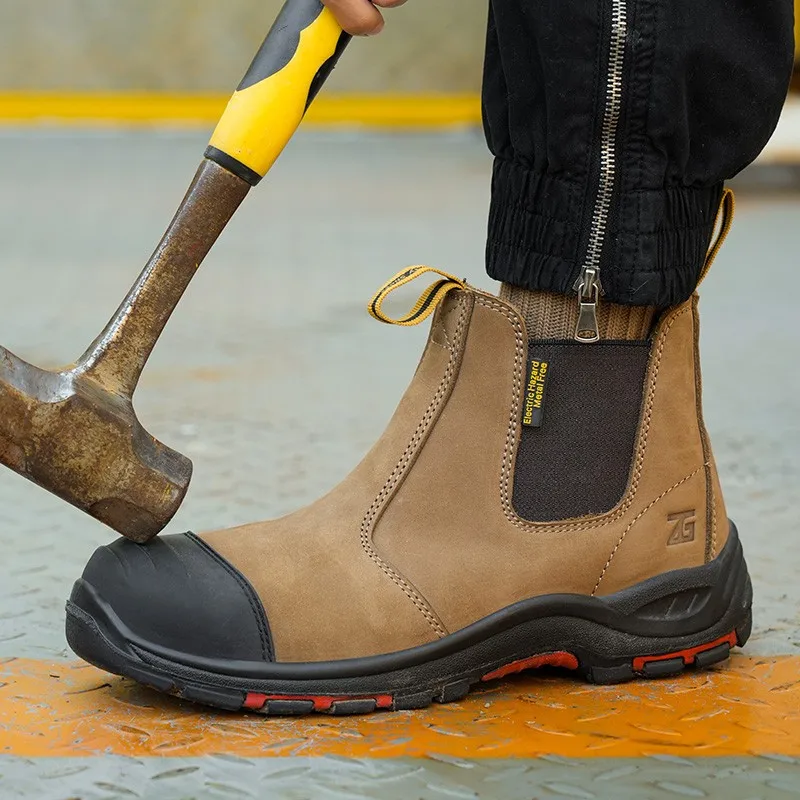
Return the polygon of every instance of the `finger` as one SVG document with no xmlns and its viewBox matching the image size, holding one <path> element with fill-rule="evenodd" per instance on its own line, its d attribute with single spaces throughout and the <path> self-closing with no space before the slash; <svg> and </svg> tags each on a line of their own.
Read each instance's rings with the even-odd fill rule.
<svg viewBox="0 0 800 800">
<path fill-rule="evenodd" d="M 383 29 L 384 23 L 382 15 L 370 0 L 323 0 L 324 4 L 333 12 L 342 28 L 350 34 L 364 36 L 377 34 Z"/>
<path fill-rule="evenodd" d="M 395 8 L 401 6 L 407 2 L 407 0 L 373 0 L 374 5 L 384 8 Z"/>
</svg>

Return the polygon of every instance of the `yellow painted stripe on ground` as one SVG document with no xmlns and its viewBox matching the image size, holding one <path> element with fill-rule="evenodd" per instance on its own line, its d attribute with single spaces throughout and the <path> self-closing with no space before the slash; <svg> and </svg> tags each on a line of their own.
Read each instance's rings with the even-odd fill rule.
<svg viewBox="0 0 800 800">
<path fill-rule="evenodd" d="M 466 758 L 529 758 L 550 754 L 568 757 L 626 757 L 660 754 L 680 756 L 736 756 L 766 754 L 800 756 L 800 657 L 760 658 L 736 656 L 729 667 L 685 675 L 675 680 L 633 683 L 614 687 L 595 687 L 556 675 L 530 674 L 483 688 L 463 702 L 416 712 L 383 713 L 364 717 L 282 719 L 209 711 L 158 694 L 80 663 L 13 660 L 0 666 L 0 753 L 24 757 L 117 755 L 132 756 L 198 756 L 221 752 L 247 757 L 335 755 L 348 758 L 441 755 Z"/>
<path fill-rule="evenodd" d="M 190 127 L 211 126 L 217 122 L 229 98 L 221 95 L 121 94 L 24 93 L 0 93 L 0 124 L 49 124 L 83 126 L 123 125 L 128 126 L 175 125 Z M 306 117 L 306 124 L 319 127 L 344 126 L 359 126 L 373 128 L 433 129 L 447 127 L 480 125 L 481 117 L 480 98 L 476 95 L 322 95 L 314 102 Z"/>
</svg>

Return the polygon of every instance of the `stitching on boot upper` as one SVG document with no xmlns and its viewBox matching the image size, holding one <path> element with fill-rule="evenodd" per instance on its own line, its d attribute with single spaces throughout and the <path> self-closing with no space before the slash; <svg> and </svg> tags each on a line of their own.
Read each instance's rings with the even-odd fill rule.
<svg viewBox="0 0 800 800">
<path fill-rule="evenodd" d="M 411 462 L 416 449 L 440 407 L 442 401 L 448 394 L 459 357 L 460 347 L 449 347 L 450 357 L 442 379 L 430 403 L 397 464 L 390 474 L 381 490 L 369 508 L 362 522 L 360 539 L 362 547 L 370 559 L 402 590 L 424 617 L 439 638 L 446 636 L 448 631 L 428 603 L 412 585 L 379 556 L 373 545 L 371 534 L 380 509 L 400 481 L 405 470 Z M 468 304 L 459 298 L 459 318 L 454 335 L 456 345 L 461 344 L 468 317 Z"/>
<path fill-rule="evenodd" d="M 434 327 L 431 333 L 431 342 L 448 351 L 452 352 L 454 346 L 449 337 L 447 331 L 444 317 L 448 317 L 452 315 L 453 311 L 452 307 L 446 310 L 442 315 L 444 319 L 438 320 L 434 323 Z M 445 342 L 443 343 L 436 338 L 440 333 Z"/>
<path fill-rule="evenodd" d="M 711 504 L 712 531 L 711 534 L 711 555 L 712 559 L 716 558 L 717 552 L 717 504 L 716 493 L 713 489 L 713 482 L 712 485 L 712 490 L 710 498 L 708 500 Z M 705 466 L 710 469 L 713 469 L 710 462 Z"/>
<path fill-rule="evenodd" d="M 444 339 L 446 349 L 452 352 L 454 350 L 454 346 L 449 337 L 447 331 L 446 327 L 443 319 L 440 324 L 439 329 Z M 450 315 L 452 312 L 448 310 L 446 315 Z"/>
<path fill-rule="evenodd" d="M 694 363 L 698 425 L 704 455 L 706 474 L 706 560 L 713 560 L 717 554 L 717 483 L 714 479 L 714 466 L 710 438 L 705 424 L 702 401 L 703 393 L 703 386 L 699 353 L 700 331 L 699 304 L 699 294 L 695 291 L 691 299 L 694 334 Z"/>
<path fill-rule="evenodd" d="M 592 591 L 592 596 L 595 595 L 616 554 L 630 530 L 634 527 L 635 523 L 640 519 L 651 509 L 671 492 L 691 479 L 704 470 L 704 464 L 676 483 L 656 498 L 647 506 L 639 512 L 633 520 L 626 527 L 612 551 Z"/>
<path fill-rule="evenodd" d="M 513 472 L 514 455 L 518 445 L 517 424 L 522 382 L 521 372 L 524 361 L 525 344 L 522 323 L 509 307 L 489 295 L 476 294 L 476 302 L 503 315 L 512 325 L 515 335 L 515 347 L 513 395 L 501 469 L 500 486 L 501 502 L 504 514 L 511 523 L 522 530 L 536 532 L 544 528 L 560 531 L 583 531 L 606 526 L 616 521 L 628 511 L 636 496 L 646 454 L 656 389 L 663 353 L 667 340 L 667 335 L 675 323 L 685 314 L 691 310 L 688 304 L 675 314 L 660 334 L 660 342 L 656 351 L 652 369 L 648 374 L 648 388 L 638 440 L 632 476 L 623 501 L 616 509 L 606 514 L 583 521 L 563 522 L 531 522 L 524 520 L 515 513 L 510 494 L 510 485 Z"/>
</svg>

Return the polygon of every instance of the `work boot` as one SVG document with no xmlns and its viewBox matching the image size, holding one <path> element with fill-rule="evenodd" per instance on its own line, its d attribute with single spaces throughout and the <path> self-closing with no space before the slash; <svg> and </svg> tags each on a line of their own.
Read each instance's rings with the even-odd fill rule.
<svg viewBox="0 0 800 800">
<path fill-rule="evenodd" d="M 544 664 L 564 668 L 597 684 L 674 675 L 689 667 L 707 667 L 728 658 L 730 648 L 746 643 L 751 627 L 751 587 L 736 529 L 728 520 L 701 411 L 697 296 L 660 314 L 646 339 L 581 343 L 572 339 L 529 339 L 518 307 L 443 274 L 399 324 L 413 324 L 436 309 L 427 345 L 409 388 L 382 437 L 349 477 L 315 504 L 282 519 L 209 533 L 165 536 L 143 547 L 122 539 L 95 552 L 67 605 L 67 640 L 78 655 L 100 667 L 178 696 L 227 709 L 251 709 L 265 714 L 358 713 L 381 709 L 410 709 L 461 699 L 477 684 Z M 428 269 L 413 267 L 389 282 L 369 307 L 381 319 L 383 297 Z"/>
</svg>

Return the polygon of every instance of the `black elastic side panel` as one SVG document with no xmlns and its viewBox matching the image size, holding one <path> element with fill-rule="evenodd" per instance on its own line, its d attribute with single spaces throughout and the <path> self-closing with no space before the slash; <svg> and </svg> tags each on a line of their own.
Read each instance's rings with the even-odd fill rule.
<svg viewBox="0 0 800 800">
<path fill-rule="evenodd" d="M 531 521 L 554 521 L 610 511 L 620 501 L 627 486 L 639 420 L 650 347 L 649 341 L 603 342 L 589 345 L 570 341 L 530 341 L 529 357 L 549 362 L 546 401 L 541 428 L 523 427 L 516 463 L 513 502 L 516 512 L 524 519 Z"/>
</svg>

